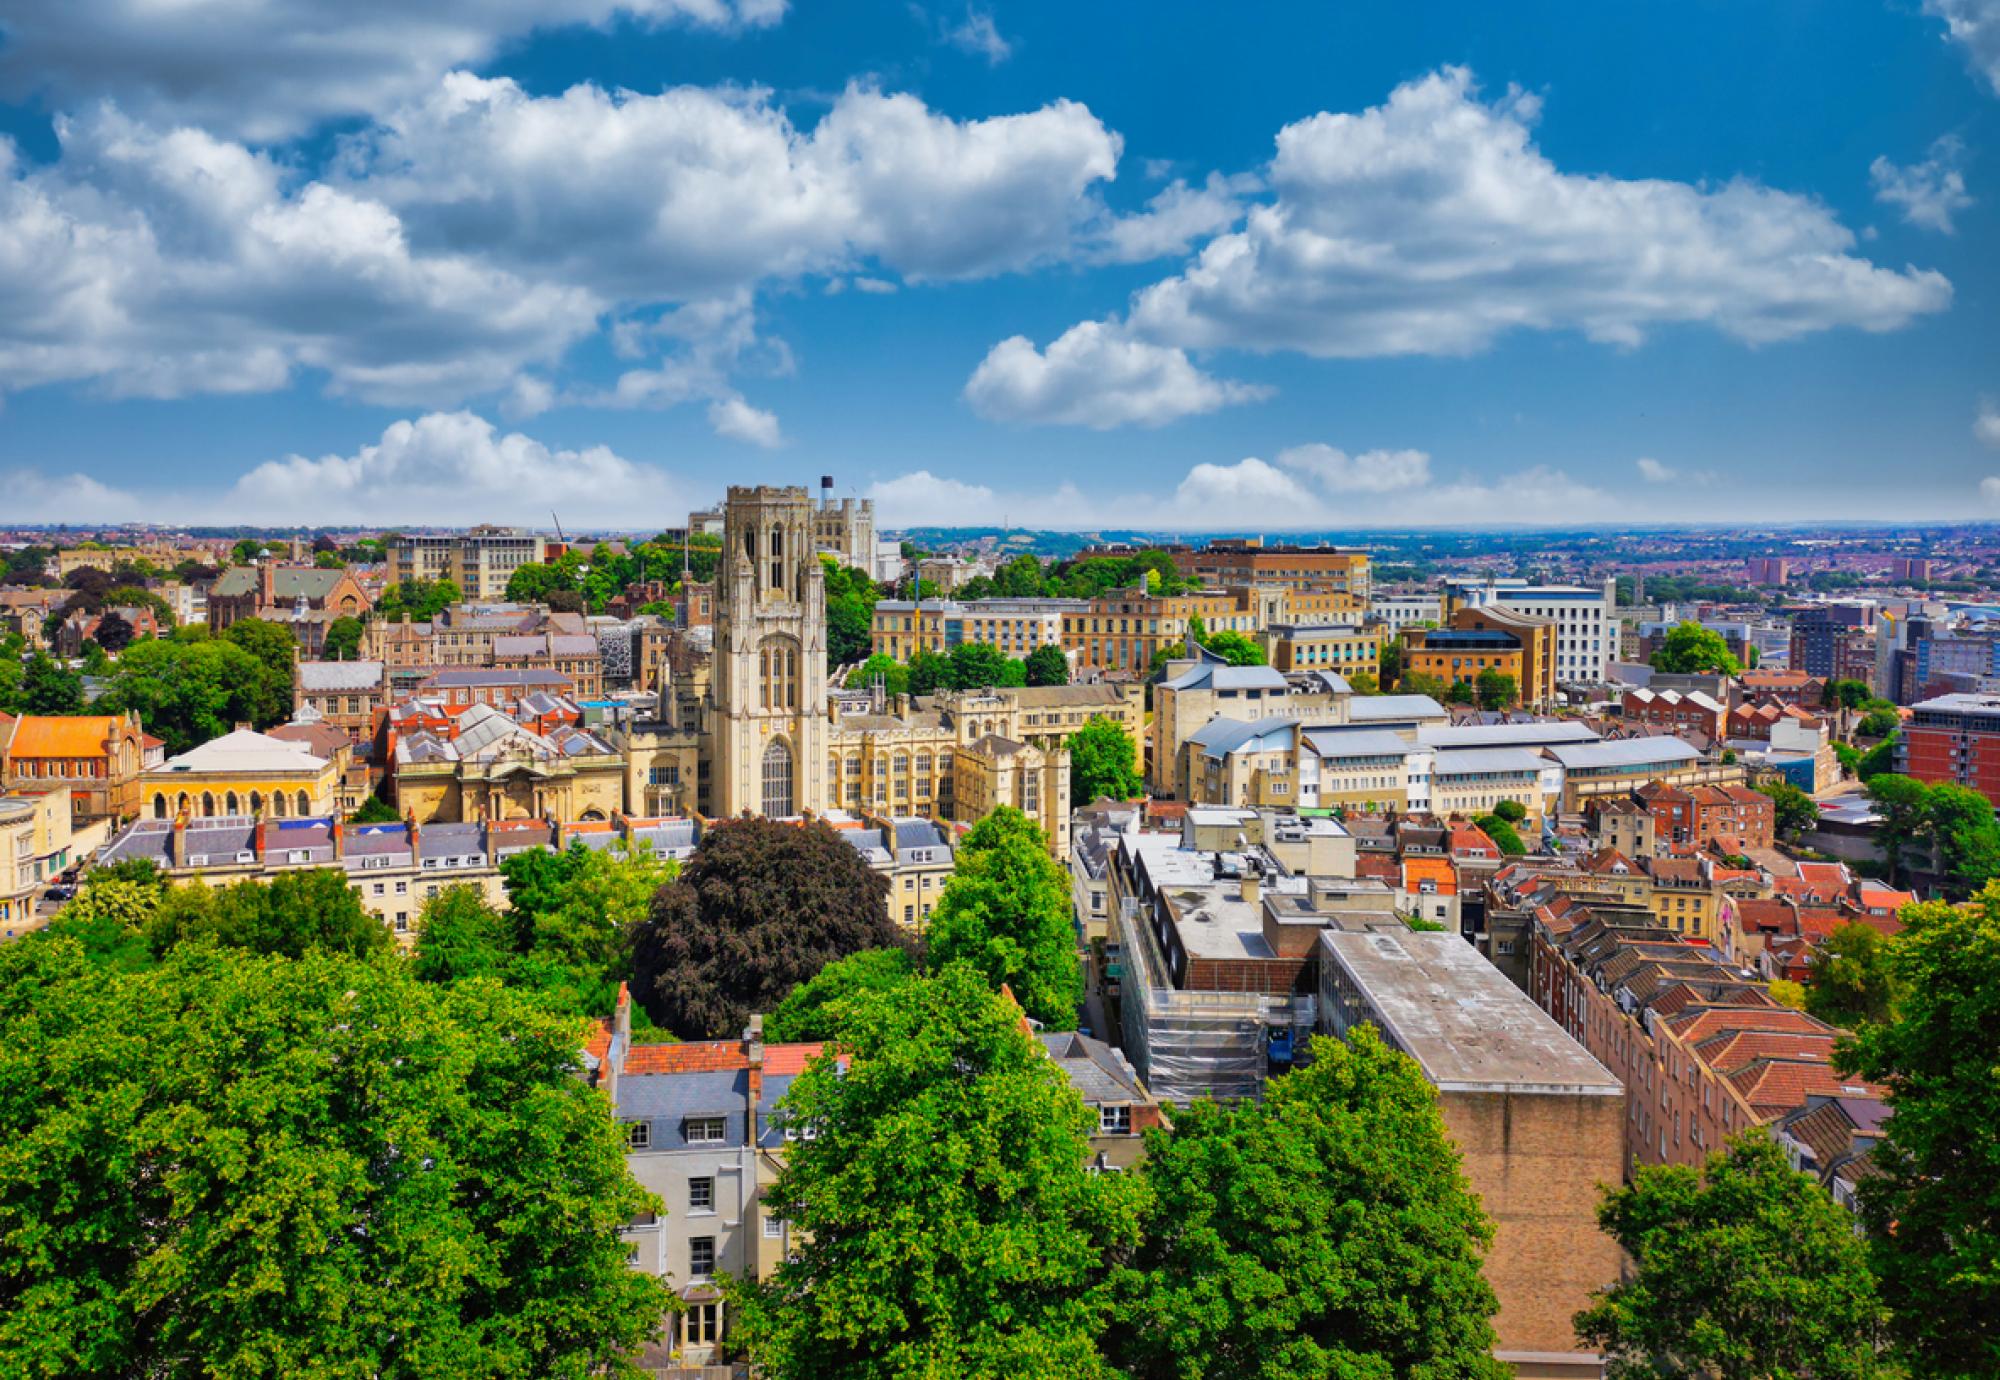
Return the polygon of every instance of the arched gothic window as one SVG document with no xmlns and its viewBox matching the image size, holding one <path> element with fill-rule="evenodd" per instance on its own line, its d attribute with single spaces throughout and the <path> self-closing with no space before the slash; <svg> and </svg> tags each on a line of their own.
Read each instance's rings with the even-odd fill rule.
<svg viewBox="0 0 2000 1380">
<path fill-rule="evenodd" d="M 789 746 L 783 738 L 773 738 L 767 745 L 762 757 L 762 797 L 763 813 L 769 817 L 784 817 L 793 814 L 794 786 L 794 758 Z"/>
</svg>

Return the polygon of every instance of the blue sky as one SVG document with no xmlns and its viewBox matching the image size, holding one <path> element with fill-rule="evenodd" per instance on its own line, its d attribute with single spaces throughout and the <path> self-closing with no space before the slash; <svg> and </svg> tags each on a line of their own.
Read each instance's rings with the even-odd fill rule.
<svg viewBox="0 0 2000 1380">
<path fill-rule="evenodd" d="M 969 5 L 763 0 L 356 0 L 335 10 L 309 0 L 16 0 L 0 24 L 0 521 L 115 518 L 292 523 L 527 520 L 657 527 L 734 482 L 808 482 L 827 471 L 896 520 L 1087 526 L 1318 526 L 2000 516 L 2000 0 L 1576 4 Z"/>
</svg>

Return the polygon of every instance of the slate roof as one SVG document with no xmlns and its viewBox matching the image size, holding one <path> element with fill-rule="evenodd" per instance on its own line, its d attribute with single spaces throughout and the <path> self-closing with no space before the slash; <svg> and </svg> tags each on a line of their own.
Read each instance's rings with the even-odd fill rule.
<svg viewBox="0 0 2000 1380">
<path fill-rule="evenodd" d="M 310 602 L 324 602 L 346 572 L 310 567 L 280 565 L 273 571 L 273 598 L 282 602 L 292 602 L 302 596 Z M 224 571 L 217 579 L 211 590 L 212 595 L 227 598 L 255 594 L 261 587 L 259 571 L 252 566 L 236 566 Z"/>
<path fill-rule="evenodd" d="M 1350 722 L 1402 721 L 1423 718 L 1444 718 L 1446 712 L 1437 701 L 1426 695 L 1379 695 L 1375 696 L 1358 696 L 1351 700 L 1348 707 Z"/>
<path fill-rule="evenodd" d="M 326 759 L 314 755 L 308 746 L 301 742 L 277 738 L 249 729 L 238 729 L 168 759 L 160 770 L 170 773 L 209 773 L 316 772 L 326 766 Z"/>
<path fill-rule="evenodd" d="M 383 663 L 379 661 L 305 661 L 298 664 L 299 685 L 308 692 L 364 691 L 379 688 L 383 678 Z"/>
</svg>

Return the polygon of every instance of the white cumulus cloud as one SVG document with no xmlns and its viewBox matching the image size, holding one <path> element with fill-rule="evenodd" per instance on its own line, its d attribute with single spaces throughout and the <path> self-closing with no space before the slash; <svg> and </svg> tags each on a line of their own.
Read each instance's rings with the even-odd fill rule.
<svg viewBox="0 0 2000 1380">
<path fill-rule="evenodd" d="M 261 464 L 242 476 L 213 511 L 228 511 L 249 523 L 380 523 L 416 520 L 544 522 L 551 508 L 576 524 L 639 528 L 660 523 L 688 506 L 688 496 L 662 469 L 624 459 L 607 448 L 557 449 L 521 433 L 501 433 L 483 417 L 467 412 L 429 414 L 391 424 L 378 440 L 347 455 L 291 456 Z"/>
<path fill-rule="evenodd" d="M 1282 450 L 1276 457 L 1278 465 L 1307 475 L 1324 488 L 1337 492 L 1383 493 L 1422 486 L 1430 481 L 1430 458 L 1427 453 L 1411 449 L 1366 451 L 1354 455 L 1319 442 Z"/>
<path fill-rule="evenodd" d="M 1973 431 L 1976 439 L 1989 446 L 2000 448 L 2000 406 L 1989 400 L 1984 400 L 1981 404 L 1975 419 Z"/>
<path fill-rule="evenodd" d="M 645 24 L 679 23 L 719 30 L 775 23 L 784 13 L 786 0 L 424 0 L 419 6 L 392 0 L 205 0 L 201 3 L 154 3 L 149 0 L 13 0 L 0 15 L 0 94 L 8 99 L 39 98 L 58 109 L 78 109 L 109 98 L 134 115 L 264 142 L 300 134 L 325 118 L 372 114 L 415 96 L 452 68 L 480 64 L 529 31 L 629 18 Z"/>
<path fill-rule="evenodd" d="M 62 157 L 54 165 L 28 169 L 0 138 L 0 388 L 92 379 L 114 394 L 161 397 L 283 388 L 301 369 L 323 371 L 332 390 L 388 402 L 467 394 L 504 385 L 527 363 L 552 360 L 594 328 L 601 302 L 586 288 L 532 280 L 456 251 L 415 247 L 396 213 L 362 194 L 316 182 L 293 188 L 284 169 L 265 156 L 188 128 L 161 134 L 106 109 L 82 119 L 57 121 Z"/>
<path fill-rule="evenodd" d="M 1270 396 L 1268 388 L 1214 377 L 1194 365 L 1183 350 L 1132 339 L 1114 324 L 1086 322 L 1071 328 L 1041 352 L 1026 337 L 1016 336 L 996 344 L 969 378 L 963 393 L 976 412 L 990 420 L 1083 426 L 1101 430 L 1126 425 L 1158 426 L 1176 419 Z"/>
<path fill-rule="evenodd" d="M 1945 20 L 1947 37 L 1963 46 L 1974 69 L 1982 73 L 1996 94 L 2000 94 L 2000 0 L 1924 0 L 1924 13 Z"/>
<path fill-rule="evenodd" d="M 1268 177 L 1276 197 L 1251 209 L 1243 229 L 1214 238 L 1181 273 L 1139 292 L 1129 317 L 1136 335 L 1167 345 L 1297 351 L 1326 358 L 1471 353 L 1513 330 L 1576 330 L 1596 341 L 1633 346 L 1658 326 L 1695 323 L 1756 344 L 1842 326 L 1887 331 L 1949 304 L 1951 285 L 1937 272 L 1881 268 L 1853 254 L 1855 239 L 1819 201 L 1739 180 L 1711 188 L 1659 179 L 1625 179 L 1561 171 L 1534 144 L 1539 102 L 1520 91 L 1483 102 L 1465 68 L 1448 68 L 1395 88 L 1385 104 L 1354 114 L 1320 113 L 1281 129 Z"/>
<path fill-rule="evenodd" d="M 35 468 L 0 469 L 0 494 L 10 520 L 27 523 L 113 522 L 143 520 L 157 516 L 157 510 L 144 498 L 81 473 L 49 474 Z"/>
<path fill-rule="evenodd" d="M 512 81 L 454 73 L 420 102 L 388 113 L 380 124 L 349 140 L 340 161 L 345 176 L 403 214 L 416 234 L 625 298 L 681 300 L 717 296 L 766 280 L 877 262 L 908 278 L 958 279 L 1016 270 L 1069 253 L 1082 228 L 1104 217 L 1096 186 L 1114 176 L 1122 142 L 1082 105 L 1061 99 L 1032 112 L 960 122 L 938 114 L 910 95 L 849 86 L 811 130 L 801 130 L 765 91 L 681 87 L 650 95 L 579 85 L 557 96 L 533 97 Z"/>
<path fill-rule="evenodd" d="M 1656 459 L 1649 457 L 1641 457 L 1634 463 L 1642 479 L 1651 484 L 1662 484 L 1671 482 L 1679 476 L 1677 471 Z"/>
<path fill-rule="evenodd" d="M 779 420 L 773 412 L 755 407 L 739 397 L 718 398 L 708 406 L 707 415 L 710 423 L 718 435 L 766 448 L 776 448 L 783 440 Z"/>
<path fill-rule="evenodd" d="M 1955 231 L 1954 214 L 1972 205 L 1961 167 L 1964 151 L 1963 143 L 1956 135 L 1945 135 L 1934 142 L 1924 160 L 1904 167 L 1893 163 L 1885 156 L 1878 156 L 1869 167 L 1876 200 L 1899 207 L 1906 222 L 1952 235 Z"/>
</svg>

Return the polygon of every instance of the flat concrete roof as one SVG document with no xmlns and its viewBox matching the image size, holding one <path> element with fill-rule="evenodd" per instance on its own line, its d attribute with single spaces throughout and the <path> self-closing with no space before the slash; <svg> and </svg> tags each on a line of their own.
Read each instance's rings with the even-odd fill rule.
<svg viewBox="0 0 2000 1380">
<path fill-rule="evenodd" d="M 1556 1022 L 1459 936 L 1445 932 L 1401 932 L 1379 929 L 1363 933 L 1325 932 L 1320 936 L 1323 990 L 1332 974 L 1324 965 L 1335 965 L 1363 995 L 1371 1018 L 1390 1042 L 1416 1059 L 1428 1079 L 1441 1091 L 1622 1096 L 1621 1082 L 1563 1031 Z"/>
</svg>

